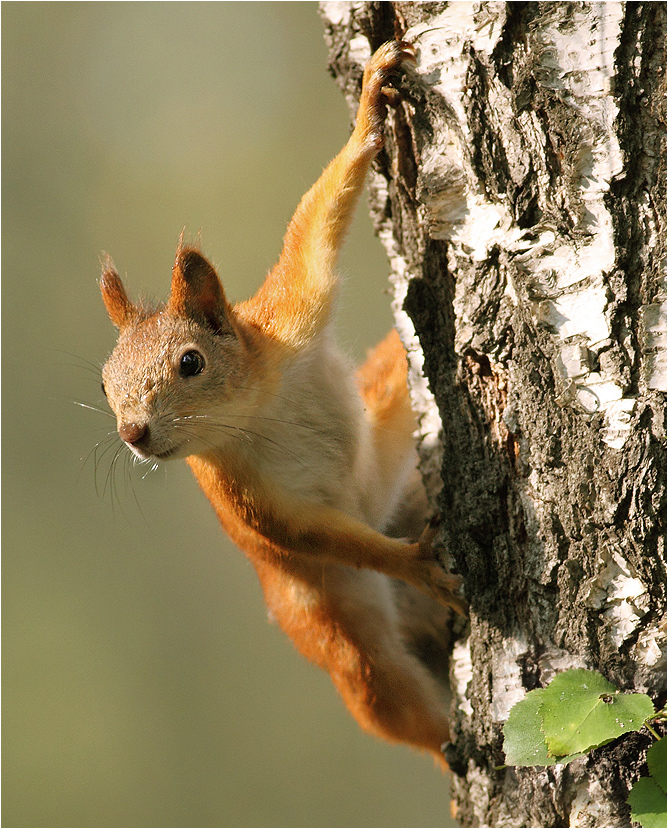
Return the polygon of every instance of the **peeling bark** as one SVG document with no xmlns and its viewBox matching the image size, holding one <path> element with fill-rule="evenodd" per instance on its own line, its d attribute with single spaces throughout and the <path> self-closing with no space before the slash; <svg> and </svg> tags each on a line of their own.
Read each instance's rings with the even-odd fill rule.
<svg viewBox="0 0 668 829">
<path fill-rule="evenodd" d="M 442 543 L 464 577 L 471 608 L 470 634 L 453 651 L 453 741 L 448 751 L 459 821 L 468 826 L 629 826 L 626 793 L 642 771 L 649 737 L 633 733 L 565 767 L 503 769 L 502 726 L 513 703 L 569 666 L 595 668 L 621 688 L 650 693 L 658 704 L 665 702 L 665 321 L 665 3 L 321 3 L 332 68 L 354 115 L 364 61 L 381 42 L 398 36 L 416 44 L 418 59 L 400 81 L 404 102 L 388 116 L 387 139 L 371 181 L 371 211 L 391 264 L 397 324 L 409 352 L 414 403 L 421 416 L 420 443 L 423 472 L 434 504 L 443 514 Z"/>
</svg>

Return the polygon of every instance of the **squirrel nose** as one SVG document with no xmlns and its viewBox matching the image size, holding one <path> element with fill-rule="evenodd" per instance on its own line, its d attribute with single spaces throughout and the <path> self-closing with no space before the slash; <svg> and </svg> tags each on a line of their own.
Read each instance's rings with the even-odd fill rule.
<svg viewBox="0 0 668 829">
<path fill-rule="evenodd" d="M 118 432 L 122 440 L 127 443 L 133 445 L 139 445 L 148 435 L 149 429 L 147 424 L 130 422 L 128 423 L 123 423 L 118 426 Z"/>
</svg>

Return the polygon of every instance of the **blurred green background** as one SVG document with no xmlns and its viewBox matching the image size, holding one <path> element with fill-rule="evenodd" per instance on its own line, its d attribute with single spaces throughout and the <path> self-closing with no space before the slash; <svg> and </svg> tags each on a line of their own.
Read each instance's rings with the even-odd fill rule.
<svg viewBox="0 0 668 829">
<path fill-rule="evenodd" d="M 328 73 L 321 25 L 315 3 L 2 3 L 3 183 L 3 485 L 4 751 L 3 826 L 444 826 L 450 821 L 447 785 L 428 759 L 362 734 L 325 676 L 298 656 L 284 634 L 268 623 L 256 577 L 246 559 L 226 541 L 184 463 L 167 464 L 149 476 L 121 461 L 112 469 L 113 421 L 74 402 L 102 406 L 98 369 L 115 340 L 96 287 L 99 254 L 110 252 L 132 295 L 166 296 L 176 242 L 182 229 L 201 234 L 204 251 L 218 265 L 230 299 L 241 299 L 253 292 L 279 253 L 283 231 L 300 197 L 348 137 L 348 115 L 341 95 Z M 385 258 L 363 207 L 342 263 L 347 280 L 341 306 L 341 338 L 356 359 L 391 326 Z"/>
</svg>

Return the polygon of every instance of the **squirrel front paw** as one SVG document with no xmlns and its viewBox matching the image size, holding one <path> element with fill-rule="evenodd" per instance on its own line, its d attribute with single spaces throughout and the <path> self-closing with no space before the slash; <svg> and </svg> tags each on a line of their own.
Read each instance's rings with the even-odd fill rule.
<svg viewBox="0 0 668 829">
<path fill-rule="evenodd" d="M 365 139 L 373 144 L 376 149 L 381 149 L 383 141 L 382 127 L 386 114 L 386 105 L 396 106 L 400 99 L 400 92 L 387 84 L 391 76 L 405 60 L 416 61 L 413 45 L 405 41 L 388 41 L 378 48 L 368 62 L 364 72 L 362 93 L 358 112 L 357 125 L 362 131 Z"/>
<path fill-rule="evenodd" d="M 468 616 L 468 605 L 459 592 L 463 582 L 461 576 L 448 572 L 436 558 L 433 548 L 433 542 L 437 533 L 439 520 L 431 519 L 418 541 L 412 545 L 414 556 L 414 568 L 413 573 L 415 586 L 440 603 L 451 607 L 464 616 Z"/>
</svg>

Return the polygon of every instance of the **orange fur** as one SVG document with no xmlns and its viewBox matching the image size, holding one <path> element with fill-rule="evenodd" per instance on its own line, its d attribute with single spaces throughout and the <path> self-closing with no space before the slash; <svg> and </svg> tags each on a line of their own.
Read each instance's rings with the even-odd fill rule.
<svg viewBox="0 0 668 829">
<path fill-rule="evenodd" d="M 248 555 L 258 574 L 269 609 L 303 655 L 327 671 L 361 727 L 379 736 L 427 750 L 444 766 L 441 746 L 449 737 L 443 689 L 419 655 L 419 644 L 447 615 L 434 600 L 465 613 L 456 578 L 442 569 L 432 550 L 430 528 L 414 543 L 387 536 L 383 531 L 404 518 L 405 506 L 412 497 L 424 522 L 424 498 L 414 497 L 414 420 L 407 391 L 405 354 L 396 331 L 387 335 L 354 377 L 332 343 L 329 328 L 337 285 L 336 259 L 371 161 L 382 145 L 383 90 L 388 74 L 411 55 L 406 44 L 388 43 L 376 52 L 366 69 L 356 127 L 346 145 L 304 197 L 289 225 L 280 259 L 254 297 L 233 307 L 227 301 L 214 269 L 195 247 L 178 244 L 168 305 L 150 313 L 132 305 L 109 259 L 100 284 L 110 319 L 120 329 L 119 341 L 103 370 L 104 388 L 118 421 L 118 433 L 141 459 L 185 457 L 229 537 Z"/>
</svg>

